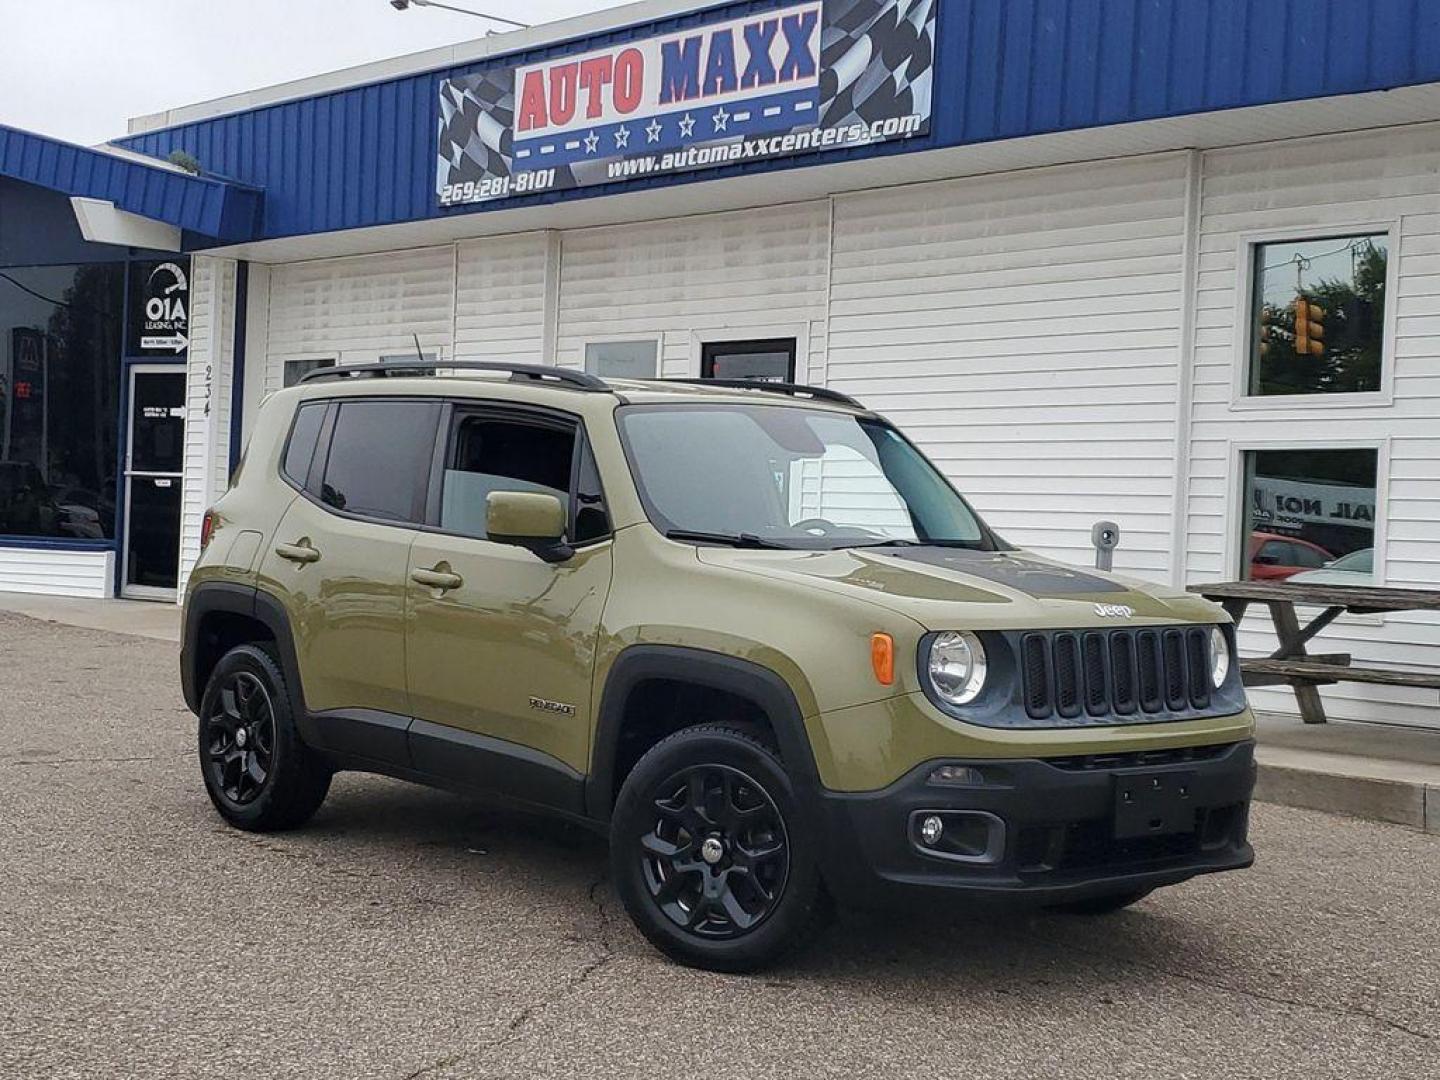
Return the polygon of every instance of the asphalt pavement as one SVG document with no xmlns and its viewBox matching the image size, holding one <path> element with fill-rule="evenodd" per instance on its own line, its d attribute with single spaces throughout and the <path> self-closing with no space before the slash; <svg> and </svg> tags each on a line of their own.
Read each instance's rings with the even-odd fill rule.
<svg viewBox="0 0 1440 1080">
<path fill-rule="evenodd" d="M 679 968 L 658 957 L 629 925 L 606 880 L 604 843 L 580 830 L 384 779 L 342 775 L 310 827 L 262 837 L 224 827 L 203 794 L 194 753 L 194 722 L 180 699 L 174 644 L 0 614 L 0 1077 L 410 1078 L 511 1077 L 1167 1077 L 1423 1077 L 1440 1075 L 1440 837 L 1306 811 L 1258 805 L 1253 820 L 1257 867 L 1160 891 L 1129 911 L 1102 919 L 947 909 L 844 916 L 805 957 L 757 977 L 718 976 Z"/>
</svg>

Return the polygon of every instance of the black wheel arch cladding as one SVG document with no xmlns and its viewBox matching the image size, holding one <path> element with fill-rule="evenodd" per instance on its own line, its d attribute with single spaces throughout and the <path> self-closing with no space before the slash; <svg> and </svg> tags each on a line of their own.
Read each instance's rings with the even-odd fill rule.
<svg viewBox="0 0 1440 1080">
<path fill-rule="evenodd" d="M 800 794 L 818 787 L 818 773 L 799 705 L 789 685 L 775 671 L 751 661 L 699 648 L 665 645 L 634 645 L 622 652 L 610 669 L 598 708 L 586 793 L 586 815 L 600 821 L 607 820 L 613 809 L 618 753 L 631 695 L 644 683 L 660 680 L 721 691 L 750 701 L 768 719 L 786 768 Z"/>
</svg>

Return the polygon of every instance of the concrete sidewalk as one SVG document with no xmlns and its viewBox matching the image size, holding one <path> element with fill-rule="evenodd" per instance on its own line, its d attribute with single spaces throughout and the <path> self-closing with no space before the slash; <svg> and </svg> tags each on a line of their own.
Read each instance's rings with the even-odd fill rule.
<svg viewBox="0 0 1440 1080">
<path fill-rule="evenodd" d="M 130 600 L 73 598 L 6 592 L 0 592 L 0 610 L 28 616 L 39 620 L 103 631 L 128 634 L 178 643 L 180 636 L 180 607 L 173 602 L 150 602 Z"/>
<path fill-rule="evenodd" d="M 1307 726 L 1297 716 L 1262 714 L 1259 718 L 1257 757 L 1259 768 L 1256 798 L 1275 803 L 1400 824 L 1440 835 L 1440 731 L 1339 721 Z"/>
<path fill-rule="evenodd" d="M 1399 824 L 1440 835 L 1440 732 L 1334 721 L 1324 725 L 1305 725 L 1296 717 L 1270 714 L 1260 715 L 1257 757 L 1259 768 L 1257 798 L 1274 803 Z M 52 622 L 179 643 L 180 609 L 176 604 L 116 600 L 92 600 L 0 593 L 0 609 Z"/>
</svg>

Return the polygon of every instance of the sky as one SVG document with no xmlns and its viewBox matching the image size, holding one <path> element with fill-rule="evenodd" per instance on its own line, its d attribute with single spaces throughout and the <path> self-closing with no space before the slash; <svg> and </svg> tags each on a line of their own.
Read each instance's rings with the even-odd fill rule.
<svg viewBox="0 0 1440 1080">
<path fill-rule="evenodd" d="M 428 7 L 394 11 L 388 0 L 0 0 L 0 36 L 5 41 L 0 63 L 0 123 L 90 145 L 125 134 L 128 118 L 341 68 L 481 37 L 490 25 L 479 19 Z M 534 24 L 619 5 L 613 0 L 446 0 L 454 4 Z"/>
</svg>

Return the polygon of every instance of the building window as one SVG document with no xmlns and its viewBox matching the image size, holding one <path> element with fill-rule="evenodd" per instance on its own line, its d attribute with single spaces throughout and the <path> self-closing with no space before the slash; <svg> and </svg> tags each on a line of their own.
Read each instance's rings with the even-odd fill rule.
<svg viewBox="0 0 1440 1080">
<path fill-rule="evenodd" d="M 602 377 L 645 379 L 655 379 L 658 375 L 658 340 L 648 339 L 624 341 L 590 342 L 585 344 L 584 359 L 585 372 Z"/>
<path fill-rule="evenodd" d="M 1389 242 L 1386 234 L 1378 233 L 1314 240 L 1265 243 L 1253 247 L 1253 293 L 1248 395 L 1257 396 L 1375 392 L 1381 387 Z"/>
<path fill-rule="evenodd" d="M 1244 457 L 1246 504 L 1245 541 L 1242 572 L 1245 579 L 1320 584 L 1368 584 L 1372 582 L 1377 500 L 1378 451 L 1374 449 L 1281 449 L 1246 451 Z"/>
<path fill-rule="evenodd" d="M 297 385 L 303 377 L 313 371 L 336 366 L 336 358 L 311 358 L 309 359 L 285 360 L 283 367 L 283 385 L 288 388 Z"/>
<path fill-rule="evenodd" d="M 794 382 L 796 343 L 794 338 L 704 342 L 702 347 L 701 372 L 703 378 L 730 380 L 734 379 L 777 382 Z"/>
<path fill-rule="evenodd" d="M 85 540 L 115 539 L 115 503 L 125 263 L 14 268 L 0 269 L 0 535 Z"/>
</svg>

